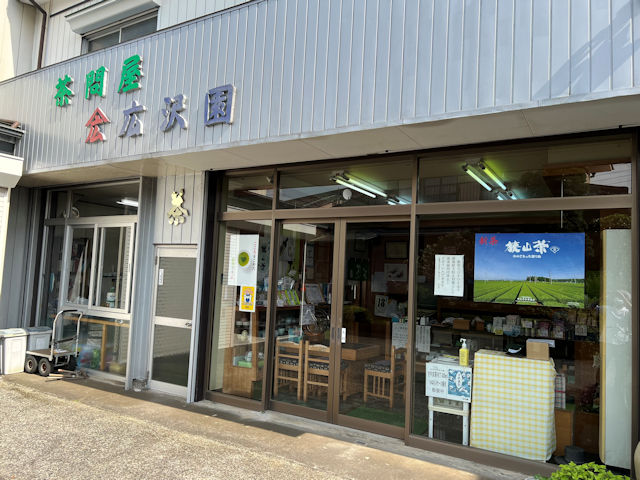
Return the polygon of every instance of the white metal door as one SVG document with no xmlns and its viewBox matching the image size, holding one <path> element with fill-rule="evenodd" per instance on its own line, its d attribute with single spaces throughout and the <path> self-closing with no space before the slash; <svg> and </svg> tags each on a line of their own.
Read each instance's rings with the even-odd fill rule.
<svg viewBox="0 0 640 480">
<path fill-rule="evenodd" d="M 197 290 L 197 249 L 193 247 L 178 248 L 174 247 L 158 247 L 156 251 L 153 312 L 150 357 L 150 388 L 187 397 L 191 374 L 191 355 L 193 340 L 193 325 L 195 313 L 195 302 Z"/>
</svg>

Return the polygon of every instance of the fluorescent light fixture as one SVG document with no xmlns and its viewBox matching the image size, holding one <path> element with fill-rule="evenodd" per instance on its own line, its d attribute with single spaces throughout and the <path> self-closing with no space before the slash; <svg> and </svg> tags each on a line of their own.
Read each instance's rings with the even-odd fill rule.
<svg viewBox="0 0 640 480">
<path fill-rule="evenodd" d="M 346 174 L 342 176 L 351 184 L 359 187 L 382 197 L 387 198 L 387 194 L 382 190 L 350 175 L 351 174 Z"/>
<path fill-rule="evenodd" d="M 411 202 L 407 202 L 407 201 L 395 196 L 389 196 L 387 199 L 387 203 L 390 205 L 406 205 L 410 203 Z"/>
<path fill-rule="evenodd" d="M 511 190 L 508 190 L 505 192 L 508 197 L 513 200 L 517 200 L 518 198 L 515 193 Z"/>
<path fill-rule="evenodd" d="M 139 204 L 138 200 L 128 198 L 124 198 L 116 202 L 118 204 L 138 208 Z"/>
<path fill-rule="evenodd" d="M 503 181 L 498 177 L 496 173 L 492 170 L 483 162 L 479 162 L 477 165 L 493 182 L 503 190 L 507 190 L 507 188 Z"/>
<path fill-rule="evenodd" d="M 285 230 L 302 233 L 311 235 L 316 237 L 317 231 L 317 226 L 313 225 L 301 223 L 298 224 L 294 223 L 289 224 L 284 222 L 283 227 L 284 231 Z"/>
<path fill-rule="evenodd" d="M 488 191 L 492 191 L 492 187 L 491 187 L 475 172 L 471 166 L 467 164 L 462 167 L 463 171 L 466 173 L 482 186 Z"/>
<path fill-rule="evenodd" d="M 497 199 L 500 200 L 507 200 L 509 198 L 505 193 L 501 192 L 497 192 L 496 195 Z"/>
<path fill-rule="evenodd" d="M 347 181 L 342 179 L 341 177 L 335 176 L 334 175 L 333 180 L 334 181 L 339 184 L 349 188 L 372 198 L 376 198 L 376 195 Z"/>
</svg>

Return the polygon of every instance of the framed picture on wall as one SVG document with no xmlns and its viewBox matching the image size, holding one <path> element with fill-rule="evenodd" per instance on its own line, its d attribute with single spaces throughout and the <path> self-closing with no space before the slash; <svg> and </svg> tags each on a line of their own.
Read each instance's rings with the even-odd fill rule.
<svg viewBox="0 0 640 480">
<path fill-rule="evenodd" d="M 387 259 L 408 259 L 408 242 L 400 241 L 391 241 L 385 243 L 385 254 Z"/>
</svg>

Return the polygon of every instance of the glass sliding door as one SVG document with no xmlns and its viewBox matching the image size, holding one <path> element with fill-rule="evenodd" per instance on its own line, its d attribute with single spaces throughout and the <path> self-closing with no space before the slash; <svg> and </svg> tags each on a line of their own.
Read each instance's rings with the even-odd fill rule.
<svg viewBox="0 0 640 480">
<path fill-rule="evenodd" d="M 221 273 L 217 278 L 211 365 L 209 384 L 209 390 L 229 395 L 256 400 L 262 399 L 265 358 L 265 343 L 269 289 L 269 268 L 270 260 L 271 220 L 258 220 L 256 221 L 232 221 L 221 224 L 217 255 Z"/>
<path fill-rule="evenodd" d="M 275 287 L 273 340 L 274 344 L 272 400 L 327 411 L 332 392 L 331 371 L 331 359 L 333 352 L 331 341 L 332 306 L 334 279 L 334 257 L 335 225 L 331 223 L 282 223 L 279 229 Z"/>
<path fill-rule="evenodd" d="M 369 421 L 403 428 L 405 421 L 405 391 L 408 324 L 407 320 L 409 249 L 410 221 L 378 222 L 345 223 L 342 246 L 342 297 L 340 302 L 342 310 L 340 368 L 341 376 L 339 402 L 340 423 L 375 429 Z"/>
</svg>

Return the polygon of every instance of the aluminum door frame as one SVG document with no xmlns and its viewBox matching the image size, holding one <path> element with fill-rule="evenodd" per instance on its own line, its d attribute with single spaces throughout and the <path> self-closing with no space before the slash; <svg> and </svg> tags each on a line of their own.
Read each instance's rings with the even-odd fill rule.
<svg viewBox="0 0 640 480">
<path fill-rule="evenodd" d="M 154 280 L 151 317 L 151 326 L 149 338 L 148 372 L 148 385 L 150 389 L 183 397 L 189 402 L 193 402 L 195 383 L 194 374 L 196 370 L 195 362 L 197 343 L 195 333 L 197 329 L 195 324 L 198 304 L 199 254 L 197 246 L 161 245 L 156 245 L 154 256 Z M 194 270 L 194 293 L 191 320 L 178 319 L 156 316 L 156 305 L 160 257 L 187 258 L 195 258 L 196 262 Z M 187 328 L 191 329 L 189 359 L 188 378 L 186 387 L 176 385 L 152 379 L 153 370 L 153 347 L 156 324 L 180 328 Z"/>
</svg>

